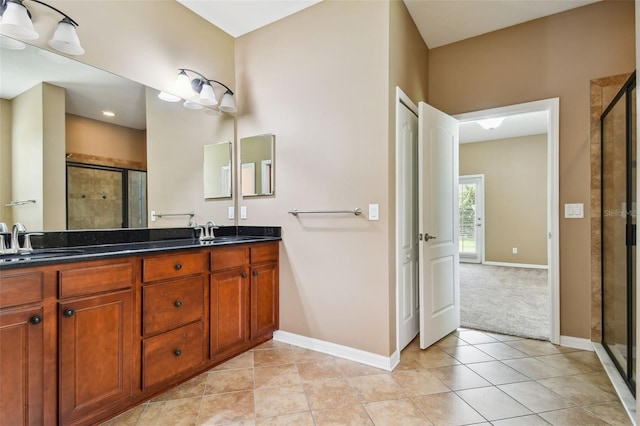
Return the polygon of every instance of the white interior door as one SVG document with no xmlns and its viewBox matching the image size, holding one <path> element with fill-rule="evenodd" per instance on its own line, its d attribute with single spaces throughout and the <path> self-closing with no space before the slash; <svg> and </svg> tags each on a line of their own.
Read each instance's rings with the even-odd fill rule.
<svg viewBox="0 0 640 426">
<path fill-rule="evenodd" d="M 400 350 L 410 343 L 419 332 L 418 270 L 417 225 L 417 182 L 418 126 L 417 107 L 415 112 L 402 102 L 398 102 L 397 106 L 396 141 L 396 184 L 397 188 L 396 205 L 397 236 L 396 243 L 397 262 L 398 314 L 398 345 Z"/>
<path fill-rule="evenodd" d="M 459 292 L 459 275 L 458 226 L 459 221 L 458 188 L 458 121 L 425 103 L 421 102 L 419 106 L 418 175 L 418 192 L 419 202 L 418 227 L 420 236 L 419 251 L 420 346 L 423 350 L 456 329 L 460 323 Z"/>
</svg>

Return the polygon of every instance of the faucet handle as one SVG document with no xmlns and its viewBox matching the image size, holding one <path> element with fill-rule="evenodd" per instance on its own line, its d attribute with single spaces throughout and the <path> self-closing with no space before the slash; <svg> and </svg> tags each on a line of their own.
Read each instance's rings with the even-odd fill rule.
<svg viewBox="0 0 640 426">
<path fill-rule="evenodd" d="M 8 227 L 6 223 L 2 222 L 0 222 L 0 233 L 6 233 L 10 232 Z"/>
<path fill-rule="evenodd" d="M 25 251 L 29 252 L 33 251 L 33 247 L 32 246 L 30 237 L 34 235 L 44 235 L 44 233 L 40 232 L 30 232 L 32 233 L 28 233 L 24 234 L 23 246 L 19 248 L 21 251 Z"/>
</svg>

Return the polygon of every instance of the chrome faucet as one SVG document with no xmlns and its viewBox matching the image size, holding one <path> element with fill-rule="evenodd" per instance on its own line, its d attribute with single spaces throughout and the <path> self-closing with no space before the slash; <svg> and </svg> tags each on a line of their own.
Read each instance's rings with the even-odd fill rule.
<svg viewBox="0 0 640 426">
<path fill-rule="evenodd" d="M 0 254 L 7 254 L 28 253 L 34 250 L 33 249 L 30 239 L 31 235 L 43 235 L 43 233 L 27 233 L 26 227 L 20 223 L 16 223 L 13 225 L 11 233 L 9 233 L 6 224 L 0 222 Z M 20 245 L 20 237 L 23 236 L 23 246 Z M 6 237 L 10 237 L 10 240 L 6 241 Z"/>
<path fill-rule="evenodd" d="M 199 235 L 199 240 L 202 241 L 211 241 L 215 239 L 214 230 L 219 228 L 218 227 L 214 222 L 210 221 L 209 221 L 203 226 L 197 226 L 196 229 L 200 230 Z"/>
</svg>

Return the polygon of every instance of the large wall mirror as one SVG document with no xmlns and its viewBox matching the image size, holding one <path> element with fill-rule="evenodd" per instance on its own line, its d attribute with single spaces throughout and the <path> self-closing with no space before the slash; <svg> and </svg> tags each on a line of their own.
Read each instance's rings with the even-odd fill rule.
<svg viewBox="0 0 640 426">
<path fill-rule="evenodd" d="M 146 187 L 154 184 L 147 166 L 147 148 L 153 144 L 167 143 L 163 140 L 153 140 L 153 136 L 163 132 L 148 129 L 149 117 L 157 108 L 148 109 L 148 88 L 138 83 L 40 48 L 0 36 L 0 222 L 22 222 L 31 230 L 93 229 L 123 227 L 146 227 L 148 214 Z M 205 174 L 216 175 L 217 191 L 205 190 L 205 198 L 232 198 L 232 146 L 235 136 L 232 116 L 211 110 L 209 114 L 193 110 L 193 120 L 171 120 L 172 130 L 179 134 L 188 135 L 198 128 L 198 120 L 207 120 L 206 129 L 218 124 L 225 129 L 201 144 L 217 148 L 198 150 L 198 163 L 205 157 L 205 167 L 210 164 L 218 170 L 205 170 Z M 164 105 L 166 112 L 172 108 L 184 115 L 185 106 L 180 102 Z M 222 162 L 228 165 L 228 177 L 224 177 L 218 166 Z M 111 218 L 104 220 L 98 216 L 103 212 L 111 212 Z M 68 179 L 79 177 L 79 181 L 68 185 Z M 165 175 L 172 173 L 170 168 L 160 172 Z M 228 178 L 228 186 L 219 180 Z M 189 126 L 182 133 L 180 126 Z M 90 165 L 91 169 L 78 169 Z M 69 187 L 74 192 L 69 197 Z"/>
<path fill-rule="evenodd" d="M 242 193 L 243 197 L 275 195 L 275 138 L 273 134 L 264 134 L 246 137 L 240 139 L 240 147 L 241 169 L 240 174 Z"/>
<path fill-rule="evenodd" d="M 232 194 L 232 141 L 226 141 L 218 143 L 205 145 L 204 148 L 203 174 L 204 178 L 204 199 L 229 198 Z"/>
</svg>

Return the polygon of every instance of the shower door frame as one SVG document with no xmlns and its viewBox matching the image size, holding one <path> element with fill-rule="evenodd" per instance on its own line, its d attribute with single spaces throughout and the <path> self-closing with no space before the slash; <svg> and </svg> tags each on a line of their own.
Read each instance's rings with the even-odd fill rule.
<svg viewBox="0 0 640 426">
<path fill-rule="evenodd" d="M 627 341 L 626 356 L 626 369 L 621 365 L 606 342 L 605 311 L 605 257 L 601 255 L 601 266 L 602 270 L 601 281 L 601 295 L 602 305 L 601 316 L 602 332 L 601 343 L 632 393 L 635 397 L 636 384 L 633 373 L 636 325 L 633 320 L 633 305 L 635 294 L 634 288 L 635 284 L 633 277 L 635 259 L 632 248 L 636 246 L 636 226 L 633 222 L 633 216 L 637 214 L 634 209 L 633 196 L 634 185 L 632 168 L 632 162 L 637 160 L 632 159 L 633 145 L 633 101 L 632 92 L 636 87 L 636 73 L 634 72 L 625 83 L 601 115 L 600 119 L 601 133 L 601 224 L 601 249 L 604 253 L 605 216 L 604 175 L 605 151 L 604 146 L 605 140 L 604 121 L 607 116 L 618 104 L 621 98 L 625 95 L 625 144 L 626 186 L 625 190 L 626 218 L 626 303 L 627 307 L 626 318 L 626 337 Z"/>
</svg>

